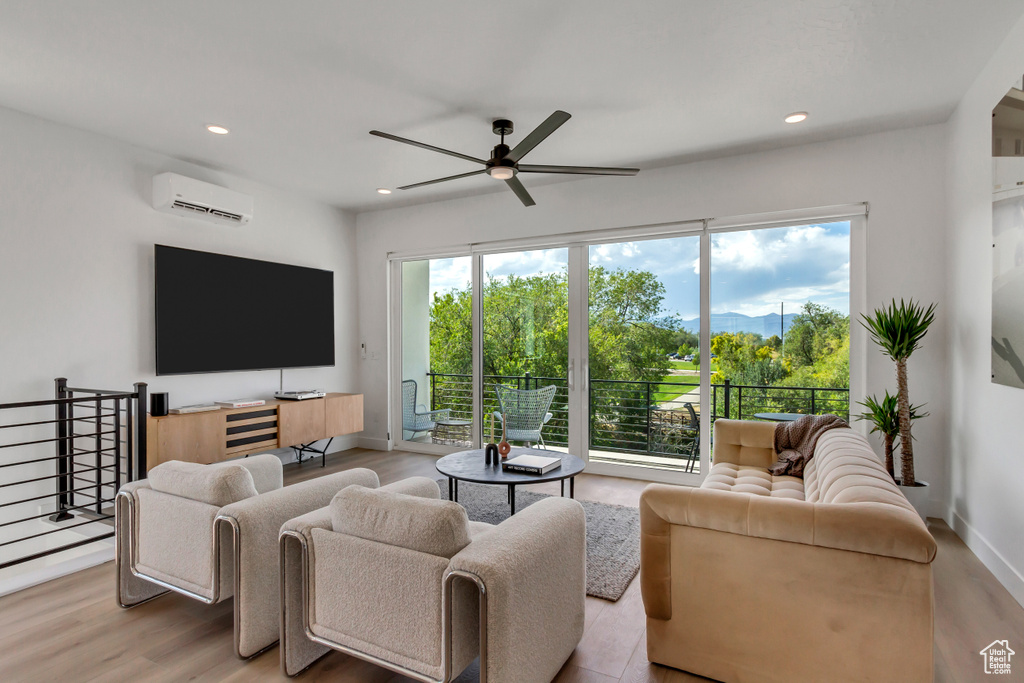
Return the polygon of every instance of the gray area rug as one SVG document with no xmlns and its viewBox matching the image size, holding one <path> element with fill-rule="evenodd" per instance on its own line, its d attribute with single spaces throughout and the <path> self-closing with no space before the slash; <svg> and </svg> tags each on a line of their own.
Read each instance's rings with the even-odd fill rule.
<svg viewBox="0 0 1024 683">
<path fill-rule="evenodd" d="M 617 602 L 640 569 L 640 527 L 638 508 L 580 500 L 585 512 L 587 531 L 587 595 Z M 459 482 L 459 503 L 465 507 L 471 520 L 497 524 L 509 517 L 509 507 L 506 487 Z M 521 487 L 516 490 L 517 511 L 549 496 L 545 494 L 535 493 Z M 437 479 L 442 499 L 448 499 L 448 478 Z"/>
</svg>

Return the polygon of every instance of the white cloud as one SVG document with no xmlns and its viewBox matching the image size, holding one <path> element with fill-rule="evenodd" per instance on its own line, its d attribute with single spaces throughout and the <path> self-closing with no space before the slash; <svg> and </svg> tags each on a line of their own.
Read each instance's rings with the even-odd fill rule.
<svg viewBox="0 0 1024 683">
<path fill-rule="evenodd" d="M 453 290 L 462 290 L 471 286 L 472 274 L 472 264 L 470 256 L 442 259 L 431 259 L 429 265 L 429 290 L 431 299 L 438 293 L 443 293 Z"/>
<path fill-rule="evenodd" d="M 717 313 L 727 312 L 760 315 L 779 310 L 780 301 L 793 313 L 808 300 L 849 312 L 849 223 L 838 223 L 720 233 L 712 236 L 712 310 Z M 661 280 L 666 289 L 664 310 L 690 319 L 699 315 L 699 238 L 695 236 L 678 237 L 595 245 L 589 248 L 590 266 L 648 270 Z M 567 269 L 568 251 L 563 248 L 484 255 L 484 271 L 490 276 L 504 280 L 511 274 L 523 277 L 543 273 L 563 272 Z M 432 260 L 430 267 L 430 294 L 468 287 L 471 274 L 471 257 Z"/>
</svg>

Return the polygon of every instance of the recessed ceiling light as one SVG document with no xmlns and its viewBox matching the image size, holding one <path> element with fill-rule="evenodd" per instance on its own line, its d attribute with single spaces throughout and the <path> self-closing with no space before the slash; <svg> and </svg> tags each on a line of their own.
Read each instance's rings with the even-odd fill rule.
<svg viewBox="0 0 1024 683">
<path fill-rule="evenodd" d="M 792 124 L 801 122 L 807 119 L 808 115 L 807 112 L 794 112 L 785 117 L 784 122 Z"/>
<path fill-rule="evenodd" d="M 215 125 L 209 125 L 206 127 L 209 132 L 220 135 L 225 135 L 229 133 L 229 129 L 221 126 Z"/>
<path fill-rule="evenodd" d="M 388 195 L 392 193 L 392 190 L 391 190 L 387 188 L 377 188 L 377 193 L 384 195 Z"/>
</svg>

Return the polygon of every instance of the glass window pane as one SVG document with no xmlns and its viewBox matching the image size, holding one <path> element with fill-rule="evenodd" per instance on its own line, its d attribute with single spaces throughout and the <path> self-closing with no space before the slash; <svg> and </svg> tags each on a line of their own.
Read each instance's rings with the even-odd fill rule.
<svg viewBox="0 0 1024 683">
<path fill-rule="evenodd" d="M 427 443 L 443 443 L 448 445 L 469 447 L 472 409 L 472 309 L 471 258 L 466 257 L 408 261 L 402 263 L 402 354 L 403 439 Z"/>
<path fill-rule="evenodd" d="M 483 433 L 485 442 L 501 441 L 502 420 L 494 414 L 499 408 L 497 385 L 519 392 L 540 392 L 536 393 L 508 393 L 510 404 L 515 401 L 517 408 L 504 407 L 510 413 L 508 440 L 514 445 L 539 444 L 564 450 L 568 445 L 568 248 L 551 249 L 484 255 L 483 260 Z M 552 385 L 556 392 L 545 410 L 533 400 L 544 402 L 543 389 Z"/>
<path fill-rule="evenodd" d="M 589 411 L 590 415 L 589 454 L 592 460 L 699 473 L 701 396 L 699 370 L 700 307 L 699 236 L 688 236 L 666 239 L 626 242 L 591 246 L 589 254 Z"/>
<path fill-rule="evenodd" d="M 849 416 L 849 340 L 850 222 L 838 222 L 713 234 L 711 241 L 711 312 L 713 416 L 737 419 L 784 419 L 787 414 L 836 414 L 847 420 Z"/>
</svg>

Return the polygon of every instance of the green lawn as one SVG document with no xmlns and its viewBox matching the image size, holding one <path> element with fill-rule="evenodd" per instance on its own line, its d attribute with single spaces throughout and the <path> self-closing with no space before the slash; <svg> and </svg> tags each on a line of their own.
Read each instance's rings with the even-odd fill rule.
<svg viewBox="0 0 1024 683">
<path fill-rule="evenodd" d="M 652 402 L 657 403 L 661 403 L 669 401 L 686 393 L 699 390 L 699 378 L 697 375 L 690 377 L 675 375 L 667 375 L 662 378 L 663 382 L 673 383 L 671 384 L 658 385 L 656 393 L 652 393 Z M 680 387 L 678 383 L 688 383 Z M 692 382 L 693 386 L 688 385 Z"/>
<path fill-rule="evenodd" d="M 695 371 L 700 368 L 691 362 L 687 362 L 676 360 L 670 360 L 668 362 L 671 369 L 680 370 L 691 370 Z M 711 371 L 713 372 L 717 371 L 717 364 L 712 362 Z"/>
</svg>

